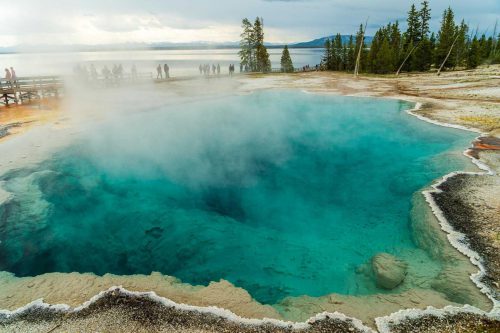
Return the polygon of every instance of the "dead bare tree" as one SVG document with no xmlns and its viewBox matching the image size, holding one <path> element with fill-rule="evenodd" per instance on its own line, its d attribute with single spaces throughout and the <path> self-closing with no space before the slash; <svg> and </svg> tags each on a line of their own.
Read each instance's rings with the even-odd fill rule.
<svg viewBox="0 0 500 333">
<path fill-rule="evenodd" d="M 496 48 L 498 43 L 497 42 L 497 38 L 496 33 L 497 35 L 497 30 L 498 20 L 496 20 L 493 32 L 493 36 L 492 41 L 493 39 L 493 48 L 491 52 L 490 57 L 492 58 L 496 56 Z"/>
<path fill-rule="evenodd" d="M 406 62 L 417 47 L 418 46 L 418 42 L 410 51 L 398 69 L 396 73 L 396 77 L 397 76 L 401 73 L 400 72 L 405 64 Z"/>
<path fill-rule="evenodd" d="M 368 21 L 369 18 L 368 17 L 362 30 L 360 45 L 356 61 L 354 74 L 356 78 L 359 74 L 360 62 L 362 50 L 363 50 L 364 38 Z"/>
<path fill-rule="evenodd" d="M 450 55 L 452 51 L 454 46 L 460 35 L 458 33 L 457 35 L 449 50 L 449 51 L 446 57 L 438 70 L 437 75 L 439 76 L 442 70 Z"/>
</svg>

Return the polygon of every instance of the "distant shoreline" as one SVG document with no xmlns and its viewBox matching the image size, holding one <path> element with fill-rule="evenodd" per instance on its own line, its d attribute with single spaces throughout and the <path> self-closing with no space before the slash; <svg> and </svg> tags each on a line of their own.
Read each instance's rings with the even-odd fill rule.
<svg viewBox="0 0 500 333">
<path fill-rule="evenodd" d="M 82 49 L 75 49 L 67 48 L 55 49 L 16 51 L 0 51 L 0 55 L 5 54 L 34 54 L 69 53 L 92 52 L 119 52 L 128 51 L 132 52 L 137 51 L 179 51 L 185 50 L 190 51 L 197 50 L 201 51 L 206 50 L 239 50 L 240 46 L 234 45 L 236 46 L 209 46 L 205 47 L 201 46 L 165 47 L 155 47 L 133 48 L 116 48 L 110 47 Z M 316 49 L 320 50 L 325 48 L 324 47 L 314 46 L 311 47 L 307 46 L 289 46 L 289 49 Z M 285 44 L 281 45 L 265 45 L 269 49 L 280 49 L 284 48 Z"/>
</svg>

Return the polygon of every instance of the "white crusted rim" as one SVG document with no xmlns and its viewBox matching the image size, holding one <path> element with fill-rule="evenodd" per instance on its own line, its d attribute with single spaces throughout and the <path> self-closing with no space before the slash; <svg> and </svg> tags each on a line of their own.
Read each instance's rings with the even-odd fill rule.
<svg viewBox="0 0 500 333">
<path fill-rule="evenodd" d="M 96 302 L 110 293 L 117 291 L 125 295 L 135 297 L 146 297 L 153 301 L 165 306 L 174 308 L 185 311 L 198 312 L 204 314 L 210 314 L 218 316 L 227 320 L 249 326 L 260 326 L 270 324 L 279 327 L 284 327 L 296 329 L 308 329 L 312 323 L 330 318 L 350 323 L 357 329 L 363 332 L 370 333 L 377 332 L 366 326 L 358 319 L 350 317 L 338 312 L 331 313 L 327 312 L 320 313 L 304 322 L 294 322 L 268 318 L 258 319 L 243 318 L 226 309 L 213 306 L 206 307 L 194 306 L 175 302 L 164 297 L 158 296 L 154 291 L 144 292 L 137 292 L 129 291 L 120 286 L 114 286 L 94 296 L 88 301 L 77 307 L 72 308 L 68 305 L 64 304 L 51 305 L 46 303 L 41 299 L 32 302 L 18 309 L 12 311 L 6 310 L 0 310 L 0 315 L 9 318 L 13 316 L 20 315 L 32 309 L 45 309 L 60 312 L 79 312 L 89 307 Z"/>
<path fill-rule="evenodd" d="M 447 315 L 454 315 L 462 313 L 481 315 L 493 319 L 500 320 L 500 314 L 490 313 L 481 310 L 475 307 L 468 305 L 462 306 L 464 307 L 449 306 L 439 309 L 429 306 L 425 310 L 415 309 L 411 309 L 401 310 L 390 315 L 383 317 L 376 318 L 376 323 L 377 327 L 380 332 L 390 332 L 391 326 L 396 325 L 408 319 L 417 319 L 424 316 L 429 315 L 435 316 L 439 318 L 442 318 Z"/>
<path fill-rule="evenodd" d="M 443 231 L 447 233 L 447 237 L 452 246 L 460 252 L 468 257 L 472 263 L 479 268 L 478 272 L 469 276 L 476 285 L 493 303 L 491 314 L 500 313 L 500 302 L 494 297 L 495 293 L 489 286 L 482 282 L 482 278 L 485 276 L 486 272 L 481 256 L 465 244 L 464 240 L 467 236 L 455 230 L 447 220 L 444 214 L 435 201 L 432 195 L 434 193 L 441 193 L 439 186 L 446 182 L 451 177 L 462 174 L 483 176 L 488 175 L 495 175 L 494 171 L 487 165 L 469 154 L 470 147 L 462 153 L 467 157 L 483 172 L 470 172 L 458 171 L 452 172 L 444 176 L 430 187 L 431 189 L 422 191 L 423 195 L 430 206 L 433 213 L 437 219 Z M 413 109 L 407 111 L 408 114 L 415 116 L 424 121 L 440 126 L 482 133 L 478 130 L 473 128 L 468 128 L 464 126 L 444 123 L 426 118 L 413 112 L 423 107 L 421 103 L 417 103 Z M 477 139 L 487 134 L 481 134 Z"/>
</svg>

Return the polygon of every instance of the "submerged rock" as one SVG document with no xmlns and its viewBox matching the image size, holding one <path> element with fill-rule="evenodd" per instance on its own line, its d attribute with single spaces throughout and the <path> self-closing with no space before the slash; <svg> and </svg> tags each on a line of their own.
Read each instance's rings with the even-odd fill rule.
<svg viewBox="0 0 500 333">
<path fill-rule="evenodd" d="M 399 285 L 403 282 L 406 276 L 407 272 L 407 264 L 403 261 L 389 254 L 385 253 L 381 253 L 374 256 L 371 261 L 373 272 L 378 286 L 385 289 L 393 289 Z"/>
</svg>

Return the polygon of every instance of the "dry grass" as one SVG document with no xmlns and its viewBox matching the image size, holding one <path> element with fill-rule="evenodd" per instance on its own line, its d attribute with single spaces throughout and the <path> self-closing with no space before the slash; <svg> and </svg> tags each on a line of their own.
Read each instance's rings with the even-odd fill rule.
<svg viewBox="0 0 500 333">
<path fill-rule="evenodd" d="M 466 123 L 472 127 L 479 127 L 485 129 L 489 131 L 492 131 L 500 128 L 500 117 L 484 115 L 480 116 L 461 116 L 458 118 L 461 122 L 465 122 Z"/>
</svg>

